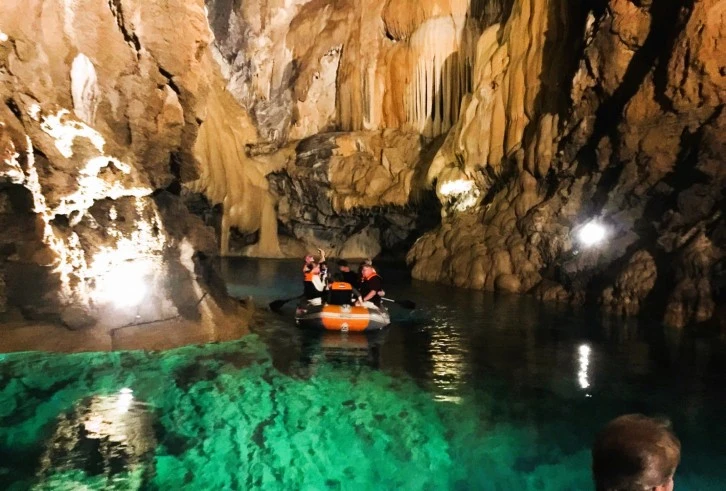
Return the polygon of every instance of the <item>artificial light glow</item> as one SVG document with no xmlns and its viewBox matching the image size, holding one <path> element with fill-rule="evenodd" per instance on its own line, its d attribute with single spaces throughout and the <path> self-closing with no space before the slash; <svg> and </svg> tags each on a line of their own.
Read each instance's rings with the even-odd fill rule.
<svg viewBox="0 0 726 491">
<path fill-rule="evenodd" d="M 96 200 L 107 198 L 114 200 L 129 196 L 139 198 L 149 195 L 153 190 L 146 186 L 131 186 L 119 180 L 109 182 L 101 176 L 103 168 L 112 166 L 123 174 L 129 175 L 133 172 L 131 166 L 112 157 L 102 155 L 88 160 L 83 168 L 79 170 L 78 183 L 79 189 L 74 193 L 62 198 L 54 212 L 58 214 L 70 215 L 74 211 L 79 211 L 78 220 L 82 219 L 82 214 L 93 205 Z"/>
<path fill-rule="evenodd" d="M 462 179 L 452 181 L 448 181 L 442 184 L 439 189 L 439 194 L 444 197 L 454 200 L 453 208 L 458 211 L 463 211 L 475 205 L 479 197 L 479 189 L 475 186 L 473 181 Z"/>
<path fill-rule="evenodd" d="M 12 140 L 7 141 L 7 154 L 13 153 L 1 161 L 9 167 L 9 170 L 3 171 L 4 177 L 10 180 L 11 183 L 17 184 L 21 184 L 25 181 L 25 176 L 22 168 L 18 160 L 20 155 L 16 150 L 15 146 Z M 0 121 L 0 128 L 4 128 L 5 124 Z"/>
<path fill-rule="evenodd" d="M 17 159 L 21 156 L 20 154 L 16 153 L 10 156 L 9 160 L 2 161 L 11 169 L 4 171 L 4 177 L 10 180 L 10 182 L 17 184 L 22 184 L 25 178 L 23 171 Z"/>
<path fill-rule="evenodd" d="M 578 353 L 579 351 L 579 363 L 578 380 L 579 384 L 582 389 L 586 389 L 590 387 L 588 377 L 589 357 L 591 352 L 591 348 L 588 345 L 584 344 L 579 346 Z"/>
<path fill-rule="evenodd" d="M 133 394 L 132 396 L 133 391 L 129 388 L 123 388 L 120 390 L 120 394 L 117 401 L 117 408 L 119 413 L 126 413 L 130 407 L 133 400 Z"/>
<path fill-rule="evenodd" d="M 42 130 L 50 136 L 54 138 L 56 147 L 64 157 L 69 158 L 74 155 L 72 148 L 75 138 L 80 137 L 84 137 L 91 141 L 95 148 L 102 153 L 105 145 L 105 140 L 97 131 L 83 123 L 66 117 L 70 112 L 66 109 L 62 109 L 54 115 L 44 116 L 40 126 Z M 30 112 L 31 118 L 35 112 L 37 118 L 37 113 L 33 107 Z"/>
<path fill-rule="evenodd" d="M 462 179 L 458 179 L 458 180 L 446 182 L 440 187 L 440 193 L 444 196 L 457 195 L 466 193 L 470 191 L 475 184 L 471 181 Z"/>
<path fill-rule="evenodd" d="M 587 247 L 592 246 L 603 241 L 606 235 L 606 230 L 604 226 L 592 220 L 581 228 L 578 233 L 578 238 L 581 243 Z"/>
<path fill-rule="evenodd" d="M 42 218 L 43 242 L 57 255 L 52 270 L 59 274 L 61 279 L 60 296 L 65 301 L 86 301 L 89 297 L 98 302 L 112 302 L 121 306 L 138 305 L 147 293 L 146 278 L 150 271 L 157 269 L 160 255 L 166 241 L 160 219 L 153 203 L 144 201 L 142 197 L 149 195 L 153 190 L 140 180 L 132 166 L 110 156 L 102 155 L 89 158 L 78 172 L 77 189 L 73 194 L 62 196 L 53 208 L 46 201 L 35 164 L 35 155 L 30 137 L 26 135 L 26 164 L 24 169 L 19 165 L 17 152 L 10 159 L 11 177 L 14 181 L 22 179 L 23 184 L 32 194 L 34 211 Z M 114 247 L 102 247 L 89 262 L 76 231 L 58 235 L 50 224 L 57 214 L 74 216 L 72 224 L 80 220 L 85 212 L 98 200 L 107 198 L 116 199 L 126 196 L 135 197 L 137 215 L 144 218 L 137 221 L 137 227 L 128 238 L 113 225 L 106 231 L 116 242 Z M 74 137 L 81 136 L 88 138 L 98 151 L 102 152 L 105 142 L 99 133 L 82 123 L 72 120 L 64 108 L 52 117 L 43 115 L 39 104 L 31 104 L 27 110 L 30 117 L 41 124 L 41 129 L 56 140 L 56 146 L 65 156 L 71 156 Z M 95 291 L 89 289 L 88 279 L 95 279 Z M 103 174 L 107 168 L 111 168 L 116 178 Z M 119 214 L 115 209 L 110 214 Z"/>
<path fill-rule="evenodd" d="M 97 277 L 96 284 L 96 289 L 94 293 L 94 300 L 100 303 L 113 303 L 118 307 L 131 307 L 139 305 L 143 300 L 147 293 L 147 289 L 145 278 L 150 266 L 147 261 L 141 260 L 127 262 L 115 265 L 109 271 Z"/>
<path fill-rule="evenodd" d="M 95 254 L 87 276 L 97 279 L 92 296 L 95 303 L 112 303 L 119 307 L 129 307 L 138 306 L 144 299 L 149 291 L 147 286 L 150 275 L 159 268 L 160 260 L 159 254 L 164 249 L 165 243 L 164 234 L 158 232 L 162 229 L 161 220 L 156 210 L 152 208 L 153 215 L 149 218 L 136 221 L 137 229 L 132 232 L 130 237 L 124 236 L 116 227 L 113 221 L 106 233 L 117 241 L 113 247 L 104 247 Z M 137 197 L 136 212 L 140 218 L 148 214 L 147 203 Z"/>
</svg>

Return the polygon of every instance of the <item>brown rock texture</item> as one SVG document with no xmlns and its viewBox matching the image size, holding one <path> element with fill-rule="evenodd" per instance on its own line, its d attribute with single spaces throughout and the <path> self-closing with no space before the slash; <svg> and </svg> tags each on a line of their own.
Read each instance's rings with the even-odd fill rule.
<svg viewBox="0 0 726 491">
<path fill-rule="evenodd" d="M 675 327 L 714 319 L 724 298 L 726 103 L 726 11 L 723 0 L 566 2 L 562 0 L 373 0 L 291 0 L 286 2 L 85 0 L 55 5 L 33 0 L 0 5 L 0 223 L 14 239 L 0 238 L 0 313 L 19 309 L 83 331 L 104 323 L 100 278 L 118 266 L 138 265 L 158 295 L 141 315 L 144 320 L 176 315 L 198 322 L 202 308 L 186 309 L 204 295 L 192 258 L 194 250 L 210 253 L 217 248 L 209 230 L 188 215 L 177 194 L 205 200 L 219 222 L 220 253 L 273 257 L 297 255 L 316 247 L 348 257 L 409 248 L 407 259 L 416 278 L 472 288 L 534 294 L 545 300 L 591 304 L 622 316 L 649 313 Z M 20 295 L 22 280 L 37 285 L 35 295 Z M 129 321 L 127 311 L 115 324 Z"/>
<path fill-rule="evenodd" d="M 501 36 L 484 31 L 478 45 L 474 87 L 470 103 L 434 161 L 428 178 L 438 179 L 437 190 L 441 197 L 441 176 L 471 183 L 476 189 L 472 206 L 457 207 L 455 198 L 441 229 L 423 236 L 408 255 L 415 277 L 475 288 L 504 289 L 512 274 L 520 279 L 522 292 L 530 290 L 543 299 L 599 303 L 608 310 L 629 316 L 646 310 L 673 327 L 713 319 L 718 297 L 723 299 L 724 218 L 724 167 L 726 80 L 726 32 L 723 2 L 703 0 L 684 7 L 677 3 L 612 0 L 603 11 L 544 16 L 556 20 L 554 36 L 539 38 L 536 30 L 516 28 L 523 15 L 537 11 L 517 1 Z M 523 97 L 524 106 L 498 106 L 507 98 L 497 94 L 507 89 L 504 76 L 523 82 L 523 96 L 531 88 L 546 100 L 557 101 L 554 87 L 567 87 L 565 58 L 573 52 L 566 33 L 582 29 L 583 56 L 571 79 L 570 100 L 547 106 L 529 102 L 538 98 Z M 543 56 L 541 65 L 526 62 L 524 75 L 516 75 L 518 68 L 504 55 L 524 40 L 530 57 Z M 605 241 L 592 247 L 577 238 L 580 231 L 591 222 L 604 226 Z M 531 131 L 516 131 L 517 107 L 535 125 Z M 567 7 L 556 2 L 540 2 L 537 7 L 556 13 Z"/>
<path fill-rule="evenodd" d="M 289 250 L 298 254 L 321 248 L 337 256 L 352 258 L 374 257 L 385 247 L 390 250 L 410 242 L 410 236 L 416 230 L 417 213 L 407 206 L 417 190 L 416 184 L 422 146 L 422 139 L 418 133 L 395 130 L 384 131 L 325 133 L 301 141 L 295 145 L 294 156 L 284 168 L 269 176 L 271 187 L 277 207 L 277 218 L 291 237 L 298 241 L 299 246 Z"/>
<path fill-rule="evenodd" d="M 723 288 L 723 201 L 724 9 L 721 1 L 704 0 L 685 3 L 618 0 L 577 4 L 555 0 L 537 1 L 461 2 L 454 0 L 364 2 L 348 0 L 331 5 L 319 1 L 294 2 L 277 17 L 261 6 L 238 6 L 229 1 L 212 2 L 211 17 L 228 89 L 244 106 L 258 131 L 256 159 L 264 161 L 281 148 L 287 153 L 266 169 L 277 217 L 303 245 L 297 251 L 315 245 L 340 250 L 341 238 L 360 226 L 341 222 L 338 211 L 361 213 L 390 204 L 416 206 L 415 197 L 432 187 L 441 205 L 441 225 L 420 238 L 407 255 L 415 277 L 467 287 L 514 292 L 533 292 L 541 298 L 597 305 L 618 314 L 635 315 L 645 310 L 675 326 L 712 318 Z M 362 133 L 393 130 L 421 135 L 416 157 L 407 167 L 411 184 L 392 187 L 382 155 L 368 155 L 367 145 L 358 145 L 353 157 L 339 158 L 346 145 Z M 579 234 L 602 225 L 606 240 L 593 246 Z M 325 137 L 331 129 L 353 133 Z M 242 230 L 261 234 L 262 226 Z M 375 232 L 364 239 L 376 243 Z M 310 154 L 311 143 L 321 147 Z M 256 203 L 270 203 L 269 195 Z"/>
<path fill-rule="evenodd" d="M 28 321 L 59 323 L 71 329 L 92 329 L 111 343 L 114 332 L 132 325 L 147 325 L 171 321 L 196 331 L 213 330 L 242 313 L 237 304 L 215 288 L 209 263 L 196 252 L 215 253 L 214 234 L 186 211 L 177 196 L 167 190 L 197 175 L 192 147 L 206 103 L 210 61 L 208 46 L 212 39 L 202 2 L 114 0 L 102 3 L 82 0 L 61 5 L 40 1 L 5 2 L 0 7 L 0 224 L 12 234 L 0 237 L 0 310 L 15 319 L 19 313 Z M 11 349 L 12 331 L 4 332 L 2 349 Z"/>
</svg>

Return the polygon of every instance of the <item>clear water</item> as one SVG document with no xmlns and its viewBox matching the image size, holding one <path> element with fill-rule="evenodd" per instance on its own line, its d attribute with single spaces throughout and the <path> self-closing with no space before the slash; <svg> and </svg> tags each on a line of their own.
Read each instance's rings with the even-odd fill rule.
<svg viewBox="0 0 726 491">
<path fill-rule="evenodd" d="M 381 265 L 389 298 L 416 300 L 420 307 L 412 313 L 392 305 L 393 326 L 376 336 L 306 333 L 292 326 L 292 303 L 281 315 L 265 314 L 265 322 L 253 335 L 236 342 L 179 349 L 162 353 L 129 352 L 56 355 L 33 353 L 0 355 L 0 489 L 402 489 L 591 490 L 588 448 L 597 429 L 614 416 L 631 411 L 669 416 L 683 444 L 683 462 L 676 475 L 676 490 L 726 490 L 726 345 L 716 337 L 663 330 L 659 327 L 611 321 L 539 303 L 528 297 L 496 296 L 411 281 L 399 267 Z M 298 262 L 237 260 L 222 263 L 232 294 L 253 297 L 260 305 L 301 292 Z"/>
</svg>

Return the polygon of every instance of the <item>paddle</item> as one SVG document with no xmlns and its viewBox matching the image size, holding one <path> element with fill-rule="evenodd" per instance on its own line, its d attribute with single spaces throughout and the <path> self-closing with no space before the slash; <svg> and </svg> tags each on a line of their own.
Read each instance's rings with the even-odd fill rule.
<svg viewBox="0 0 726 491">
<path fill-rule="evenodd" d="M 302 294 L 297 296 L 285 299 L 279 299 L 269 303 L 269 307 L 271 311 L 276 312 L 280 310 L 287 302 L 294 300 L 303 298 L 304 294 Z"/>
<path fill-rule="evenodd" d="M 416 308 L 416 304 L 412 301 L 408 300 L 396 300 L 384 297 L 382 297 L 381 296 L 382 300 L 390 302 L 395 303 L 407 309 L 414 309 Z"/>
</svg>

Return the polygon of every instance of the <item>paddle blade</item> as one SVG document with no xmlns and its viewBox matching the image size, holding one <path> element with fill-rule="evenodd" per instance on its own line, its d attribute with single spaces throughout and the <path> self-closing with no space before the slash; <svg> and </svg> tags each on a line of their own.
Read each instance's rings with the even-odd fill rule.
<svg viewBox="0 0 726 491">
<path fill-rule="evenodd" d="M 271 311 L 276 312 L 278 312 L 286 303 L 291 301 L 294 300 L 298 300 L 304 297 L 304 295 L 298 295 L 298 296 L 290 298 L 284 299 L 275 300 L 275 301 L 269 303 L 269 307 Z"/>
<path fill-rule="evenodd" d="M 382 300 L 394 303 L 401 306 L 402 307 L 408 309 L 415 309 L 417 305 L 413 302 L 409 300 L 397 300 L 384 297 L 382 297 Z"/>
<path fill-rule="evenodd" d="M 416 304 L 412 301 L 408 300 L 397 300 L 396 303 L 403 307 L 407 309 L 414 309 L 416 308 Z"/>
<path fill-rule="evenodd" d="M 277 312 L 290 300 L 288 299 L 279 299 L 269 303 L 269 307 L 271 311 L 276 312 Z"/>
</svg>

